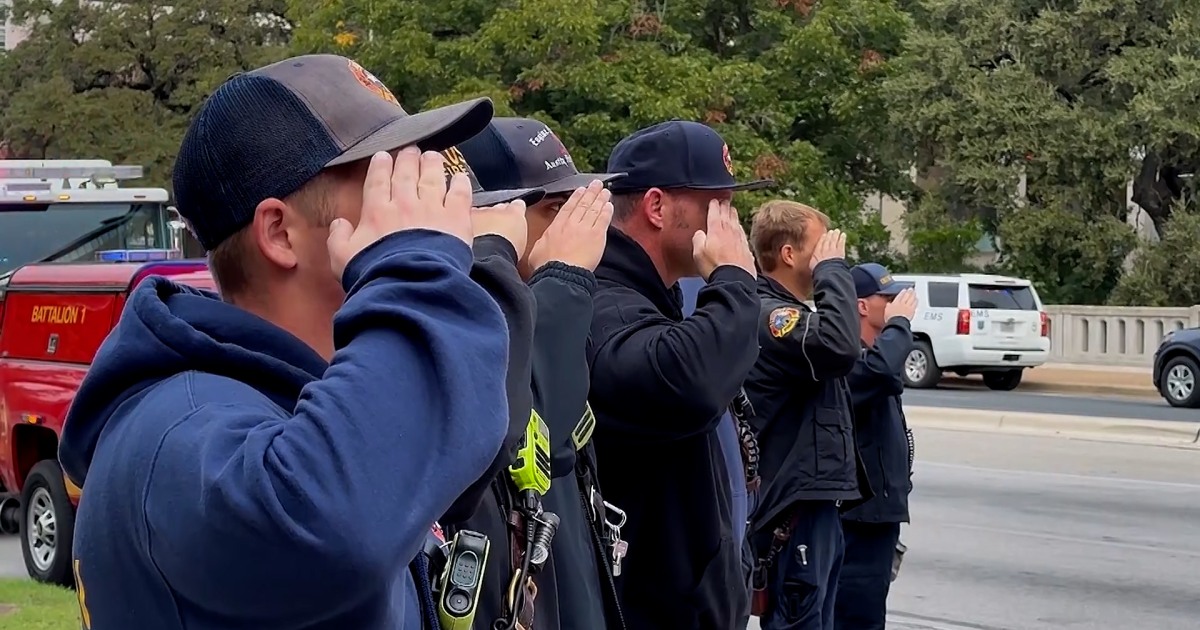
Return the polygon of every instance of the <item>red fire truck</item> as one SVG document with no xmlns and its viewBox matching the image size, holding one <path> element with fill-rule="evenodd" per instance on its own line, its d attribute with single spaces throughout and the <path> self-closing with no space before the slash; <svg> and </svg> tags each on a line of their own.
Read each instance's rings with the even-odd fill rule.
<svg viewBox="0 0 1200 630">
<path fill-rule="evenodd" d="M 115 167 L 102 161 L 22 163 L 0 160 L 0 487 L 0 532 L 20 535 L 25 564 L 31 577 L 46 582 L 72 586 L 71 554 L 75 509 L 81 491 L 66 481 L 57 460 L 58 435 L 72 399 L 99 346 L 119 318 L 128 292 L 149 275 L 166 275 L 200 288 L 214 288 L 204 260 L 179 260 L 179 227 L 163 189 L 117 188 L 115 181 L 140 176 L 140 167 Z"/>
</svg>

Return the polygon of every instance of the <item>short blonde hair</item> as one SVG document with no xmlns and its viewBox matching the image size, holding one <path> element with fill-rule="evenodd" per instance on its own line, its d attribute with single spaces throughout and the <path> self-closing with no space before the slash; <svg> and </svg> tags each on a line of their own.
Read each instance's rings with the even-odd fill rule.
<svg viewBox="0 0 1200 630">
<path fill-rule="evenodd" d="M 760 266 L 764 272 L 773 271 L 779 264 L 779 254 L 782 247 L 788 244 L 798 247 L 804 242 L 807 226 L 814 221 L 818 222 L 827 230 L 831 225 L 828 216 L 816 209 L 802 203 L 786 200 L 772 200 L 761 205 L 753 212 L 750 234 L 750 242 Z"/>
</svg>

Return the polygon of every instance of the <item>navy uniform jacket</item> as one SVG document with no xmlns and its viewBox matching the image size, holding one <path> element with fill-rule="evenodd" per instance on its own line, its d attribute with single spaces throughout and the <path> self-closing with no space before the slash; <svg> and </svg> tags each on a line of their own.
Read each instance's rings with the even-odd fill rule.
<svg viewBox="0 0 1200 630">
<path fill-rule="evenodd" d="M 512 575 L 512 549 L 509 536 L 508 516 L 513 503 L 507 469 L 515 457 L 515 449 L 528 423 L 533 402 L 530 385 L 533 360 L 535 309 L 534 296 L 517 271 L 517 252 L 507 240 L 497 235 L 485 235 L 473 241 L 474 262 L 470 276 L 497 301 L 508 325 L 510 337 L 510 357 L 505 367 L 509 409 L 509 429 L 504 445 L 485 474 L 451 505 L 442 520 L 448 539 L 460 530 L 471 530 L 487 535 L 491 544 L 474 624 L 475 630 L 490 630 L 494 621 L 502 616 L 507 588 Z M 550 557 L 536 581 L 539 590 L 535 603 L 535 630 L 557 630 L 557 597 L 554 580 L 554 558 Z"/>
<path fill-rule="evenodd" d="M 619 230 L 610 229 L 607 249 L 596 273 L 598 281 L 589 355 L 592 387 L 590 401 L 597 417 L 596 443 L 602 487 L 607 499 L 628 513 L 628 523 L 621 533 L 630 546 L 617 585 L 628 628 L 632 630 L 729 630 L 748 614 L 748 592 L 733 586 L 744 583 L 733 534 L 730 481 L 717 434 L 717 425 L 757 356 L 755 321 L 759 315 L 753 275 L 733 266 L 718 267 L 698 295 L 695 313 L 684 319 L 679 289 L 665 287 L 646 251 Z"/>
<path fill-rule="evenodd" d="M 873 498 L 843 515 L 846 520 L 883 523 L 909 522 L 908 498 L 911 487 L 911 435 L 908 431 L 900 400 L 905 387 L 901 376 L 905 361 L 914 344 L 909 319 L 893 316 L 880 332 L 872 347 L 864 349 L 848 378 L 855 413 L 857 444 L 874 494 Z"/>
<path fill-rule="evenodd" d="M 859 358 L 861 346 L 854 284 L 844 259 L 822 261 L 813 271 L 815 312 L 780 284 L 767 276 L 760 276 L 757 290 L 762 303 L 758 321 L 760 354 L 745 386 L 756 412 L 755 422 L 761 451 L 760 470 L 762 478 L 760 497 L 751 525 L 752 533 L 770 526 L 798 500 L 854 500 L 863 497 L 856 449 L 850 397 L 845 379 Z"/>
<path fill-rule="evenodd" d="M 586 352 L 592 316 L 596 281 L 592 271 L 558 262 L 550 262 L 538 269 L 530 281 L 537 305 L 533 360 L 533 386 L 534 406 L 550 428 L 552 484 L 544 500 L 544 508 L 560 517 L 560 523 L 552 543 L 552 560 L 556 576 L 558 625 L 561 630 L 623 630 L 615 585 L 609 572 L 607 555 L 601 556 L 600 530 L 593 524 L 583 480 L 577 474 L 585 463 L 595 465 L 594 446 L 591 442 L 595 420 L 587 411 L 587 399 L 590 386 Z"/>
</svg>

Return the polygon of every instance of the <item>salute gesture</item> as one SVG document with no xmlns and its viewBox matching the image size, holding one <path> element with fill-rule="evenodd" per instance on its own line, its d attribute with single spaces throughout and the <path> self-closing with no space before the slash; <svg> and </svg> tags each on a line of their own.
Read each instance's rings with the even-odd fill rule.
<svg viewBox="0 0 1200 630">
<path fill-rule="evenodd" d="M 376 153 L 371 159 L 363 187 L 363 203 L 358 225 L 352 225 L 347 219 L 337 218 L 331 223 L 327 245 L 332 269 L 339 279 L 349 261 L 368 246 L 391 234 L 405 230 L 423 228 L 451 235 L 470 245 L 471 236 L 471 183 L 465 174 L 455 174 L 447 187 L 442 155 L 437 152 L 421 152 L 414 146 L 402 150 L 394 160 L 388 152 Z"/>
<path fill-rule="evenodd" d="M 698 271 L 707 281 L 716 268 L 725 265 L 732 265 L 743 269 L 752 275 L 757 275 L 753 256 L 750 250 L 746 234 L 739 221 L 736 210 L 729 204 L 714 199 L 709 202 L 706 231 L 697 231 L 693 236 L 693 256 Z"/>
<path fill-rule="evenodd" d="M 918 301 L 912 288 L 906 288 L 897 295 L 885 308 L 885 321 L 897 317 L 902 317 L 911 321 L 915 315 L 918 305 Z"/>
<path fill-rule="evenodd" d="M 490 234 L 498 235 L 507 240 L 514 248 L 519 258 L 525 253 L 528 237 L 528 230 L 526 216 L 526 204 L 521 199 L 493 206 L 473 209 L 471 213 L 471 222 L 473 233 L 476 238 Z"/>
<path fill-rule="evenodd" d="M 810 264 L 810 269 L 815 269 L 817 265 L 827 260 L 845 258 L 845 251 L 846 235 L 839 229 L 835 229 L 827 232 L 820 237 L 811 259 Z"/>
<path fill-rule="evenodd" d="M 593 271 L 599 263 L 607 242 L 607 232 L 613 213 L 610 192 L 600 180 L 592 181 L 586 188 L 578 188 L 563 205 L 540 239 L 533 245 L 527 260 L 530 269 L 535 270 L 549 262 L 556 261 Z"/>
</svg>

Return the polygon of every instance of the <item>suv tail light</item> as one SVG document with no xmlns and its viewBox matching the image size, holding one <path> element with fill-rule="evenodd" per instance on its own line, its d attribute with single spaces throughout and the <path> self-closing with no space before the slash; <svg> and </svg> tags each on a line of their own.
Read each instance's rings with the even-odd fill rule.
<svg viewBox="0 0 1200 630">
<path fill-rule="evenodd" d="M 970 334 L 971 316 L 969 309 L 958 309 L 957 319 L 956 334 L 959 335 L 966 335 Z"/>
<path fill-rule="evenodd" d="M 1039 312 L 1040 320 L 1040 335 L 1043 337 L 1048 337 L 1050 333 L 1050 320 L 1046 312 Z"/>
</svg>

